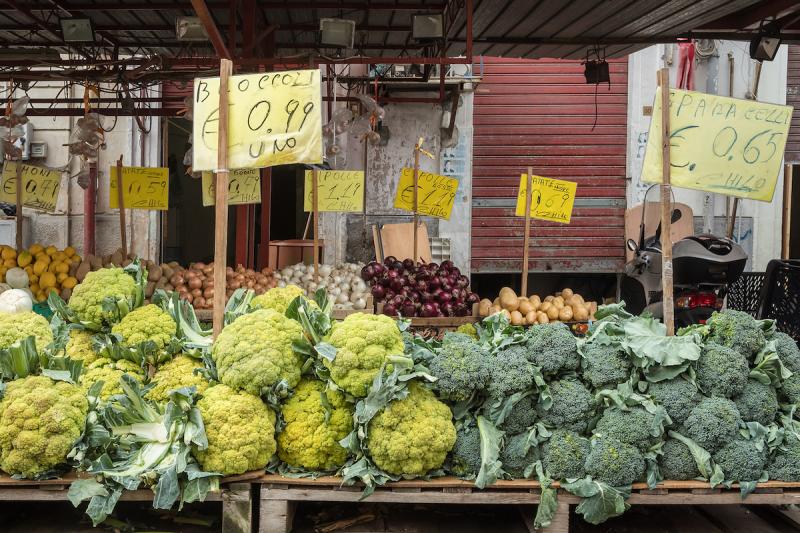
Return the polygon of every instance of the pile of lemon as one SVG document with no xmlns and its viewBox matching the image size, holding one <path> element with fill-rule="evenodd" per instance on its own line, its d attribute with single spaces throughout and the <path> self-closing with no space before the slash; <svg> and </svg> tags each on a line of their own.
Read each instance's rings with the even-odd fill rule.
<svg viewBox="0 0 800 533">
<path fill-rule="evenodd" d="M 8 270 L 15 267 L 23 268 L 29 276 L 29 288 L 36 301 L 41 302 L 45 301 L 49 293 L 54 290 L 63 295 L 64 291 L 71 291 L 78 283 L 75 273 L 81 261 L 81 257 L 77 254 L 74 248 L 69 246 L 62 250 L 58 250 L 55 246 L 44 246 L 40 244 L 33 244 L 27 249 L 19 251 L 10 246 L 0 245 L 0 282 L 5 282 L 5 276 Z"/>
</svg>

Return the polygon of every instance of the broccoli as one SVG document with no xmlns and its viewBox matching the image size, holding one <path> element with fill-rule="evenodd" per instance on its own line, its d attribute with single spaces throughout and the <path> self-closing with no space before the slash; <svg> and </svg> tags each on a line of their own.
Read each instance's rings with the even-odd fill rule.
<svg viewBox="0 0 800 533">
<path fill-rule="evenodd" d="M 591 447 L 586 459 L 585 466 L 586 473 L 594 479 L 604 482 L 612 486 L 617 487 L 630 485 L 644 477 L 646 466 L 644 458 L 636 447 L 623 443 L 611 437 L 599 437 L 592 440 Z"/>
<path fill-rule="evenodd" d="M 714 461 L 723 471 L 726 480 L 735 481 L 757 481 L 761 476 L 765 468 L 767 460 L 767 450 L 763 443 L 756 440 L 735 439 L 711 456 Z"/>
<path fill-rule="evenodd" d="M 606 409 L 595 427 L 596 434 L 613 438 L 621 442 L 635 446 L 643 452 L 656 445 L 661 438 L 653 436 L 650 432 L 655 420 L 655 416 L 647 411 L 642 407 L 637 406 L 626 410 L 614 407 Z"/>
<path fill-rule="evenodd" d="M 552 398 L 552 405 L 546 410 L 540 402 L 537 408 L 539 416 L 548 427 L 572 430 L 581 433 L 586 431 L 589 419 L 593 416 L 594 400 L 590 391 L 576 378 L 564 378 L 564 379 L 550 383 L 549 387 Z"/>
<path fill-rule="evenodd" d="M 474 340 L 478 340 L 479 338 L 477 330 L 474 324 L 469 323 L 463 324 L 456 329 L 456 332 L 459 333 L 464 334 L 474 339 Z"/>
<path fill-rule="evenodd" d="M 572 431 L 562 430 L 554 430 L 549 440 L 542 446 L 543 466 L 548 476 L 553 479 L 573 479 L 585 477 L 585 463 L 590 447 L 589 440 Z"/>
<path fill-rule="evenodd" d="M 537 403 L 534 396 L 528 395 L 517 402 L 513 407 L 510 413 L 506 416 L 499 429 L 503 430 L 508 434 L 514 434 L 521 433 L 535 424 L 537 417 L 536 407 Z"/>
<path fill-rule="evenodd" d="M 690 480 L 701 476 L 694 458 L 688 446 L 679 440 L 671 438 L 665 441 L 662 450 L 662 454 L 659 458 L 659 465 L 663 478 L 667 480 Z"/>
<path fill-rule="evenodd" d="M 521 344 L 513 344 L 502 349 L 498 352 L 492 365 L 490 379 L 487 385 L 487 391 L 492 398 L 501 398 L 519 392 L 523 392 L 532 388 L 534 384 L 534 370 L 528 359 L 527 349 Z"/>
<path fill-rule="evenodd" d="M 794 404 L 800 403 L 800 373 L 796 373 L 783 381 L 779 390 L 782 401 L 787 403 Z"/>
<path fill-rule="evenodd" d="M 782 332 L 777 332 L 771 337 L 775 345 L 776 351 L 784 366 L 794 373 L 800 373 L 800 349 L 794 339 L 787 334 Z"/>
<path fill-rule="evenodd" d="M 581 350 L 581 364 L 583 378 L 589 382 L 595 389 L 613 388 L 618 384 L 626 381 L 630 376 L 632 364 L 625 350 L 618 345 L 608 345 L 597 343 L 586 343 Z"/>
<path fill-rule="evenodd" d="M 440 397 L 456 402 L 468 400 L 475 392 L 484 389 L 489 379 L 492 365 L 490 361 L 490 353 L 473 339 L 467 335 L 459 333 L 448 333 L 444 337 L 441 348 L 436 351 L 429 364 L 431 374 L 438 378 L 436 385 Z"/>
<path fill-rule="evenodd" d="M 700 401 L 702 397 L 694 383 L 680 377 L 649 384 L 648 393 L 663 406 L 675 425 L 682 424 L 686 419 L 691 411 Z"/>
<path fill-rule="evenodd" d="M 738 436 L 739 427 L 742 422 L 741 416 L 733 401 L 722 398 L 712 397 L 703 399 L 690 413 L 685 422 L 684 427 L 686 436 L 711 453 L 715 452 Z"/>
<path fill-rule="evenodd" d="M 705 394 L 730 398 L 738 395 L 744 390 L 749 374 L 749 369 L 746 357 L 739 352 L 719 344 L 709 343 L 705 345 L 705 350 L 697 362 L 697 380 L 699 387 Z"/>
<path fill-rule="evenodd" d="M 532 326 L 529 331 L 530 338 L 526 344 L 528 355 L 532 363 L 541 368 L 543 374 L 554 374 L 563 370 L 577 370 L 579 363 L 579 357 L 576 338 L 564 323 L 549 323 Z"/>
<path fill-rule="evenodd" d="M 504 446 L 500 454 L 500 459 L 504 471 L 514 479 L 524 478 L 527 470 L 539 459 L 538 454 L 538 447 L 530 445 L 528 432 L 506 437 Z"/>
<path fill-rule="evenodd" d="M 477 426 L 473 425 L 464 424 L 457 427 L 456 434 L 456 440 L 452 450 L 450 463 L 452 472 L 457 475 L 465 477 L 469 477 L 476 476 L 480 470 L 482 462 L 481 455 L 481 441 L 480 432 Z"/>
<path fill-rule="evenodd" d="M 779 407 L 775 389 L 770 384 L 765 384 L 753 379 L 749 379 L 742 394 L 733 399 L 744 421 L 747 422 L 754 421 L 766 426 L 774 422 Z"/>
<path fill-rule="evenodd" d="M 747 313 L 730 309 L 720 312 L 714 312 L 707 322 L 710 331 L 709 336 L 710 341 L 734 350 L 748 359 L 752 359 L 763 347 L 766 341 L 763 330 L 760 323 Z"/>
<path fill-rule="evenodd" d="M 795 482 L 800 481 L 800 440 L 791 436 L 784 444 L 777 449 L 768 467 L 769 475 L 769 479 Z"/>
</svg>

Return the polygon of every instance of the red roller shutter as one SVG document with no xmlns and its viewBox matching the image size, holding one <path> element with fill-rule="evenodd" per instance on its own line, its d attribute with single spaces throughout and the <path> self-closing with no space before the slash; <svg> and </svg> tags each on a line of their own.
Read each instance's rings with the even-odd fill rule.
<svg viewBox="0 0 800 533">
<path fill-rule="evenodd" d="M 787 75 L 787 87 L 786 104 L 795 107 L 787 141 L 785 153 L 785 158 L 786 162 L 795 163 L 800 163 L 800 45 L 789 45 L 789 49 Z"/>
<path fill-rule="evenodd" d="M 570 225 L 532 221 L 531 271 L 619 272 L 624 262 L 624 218 L 626 187 L 627 105 L 627 60 L 610 61 L 611 85 L 586 85 L 581 63 L 552 60 L 524 60 L 485 58 L 483 78 L 474 99 L 473 199 L 471 264 L 473 273 L 520 272 L 522 267 L 523 219 L 513 216 L 520 174 L 530 165 L 537 175 L 578 182 L 577 197 Z"/>
</svg>

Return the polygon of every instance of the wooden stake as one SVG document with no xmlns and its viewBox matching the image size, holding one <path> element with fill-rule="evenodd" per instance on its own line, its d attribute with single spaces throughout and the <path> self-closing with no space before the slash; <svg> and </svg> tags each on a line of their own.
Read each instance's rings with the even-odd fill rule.
<svg viewBox="0 0 800 533">
<path fill-rule="evenodd" d="M 789 164 L 784 164 L 784 171 L 783 205 L 782 220 L 782 259 L 786 260 L 790 258 L 791 229 L 792 209 L 793 165 Z"/>
<path fill-rule="evenodd" d="M 22 176 L 22 168 L 23 164 L 21 160 L 17 160 L 16 163 L 16 192 L 15 197 L 16 229 L 15 242 L 17 251 L 21 251 L 23 248 L 23 227 Z"/>
<path fill-rule="evenodd" d="M 413 260 L 415 263 L 419 261 L 418 250 L 418 230 L 419 224 L 418 201 L 418 189 L 419 167 L 420 151 L 423 140 L 421 137 L 415 146 L 414 155 L 413 190 Z"/>
<path fill-rule="evenodd" d="M 312 169 L 312 206 L 314 223 L 313 236 L 313 244 L 314 248 L 313 252 L 314 270 L 314 276 L 316 282 L 319 278 L 319 248 L 318 244 L 319 224 L 318 197 L 318 172 L 316 167 Z"/>
<path fill-rule="evenodd" d="M 227 255 L 228 215 L 228 142 L 229 114 L 228 91 L 229 78 L 232 73 L 232 62 L 227 59 L 220 59 L 220 69 L 218 127 L 218 151 L 215 193 L 215 244 L 214 267 L 214 282 L 213 335 L 215 339 L 222 330 L 224 323 L 224 311 L 226 303 L 226 277 Z"/>
<path fill-rule="evenodd" d="M 674 315 L 671 223 L 671 184 L 670 151 L 669 100 L 669 70 L 664 68 L 659 71 L 659 85 L 661 89 L 661 117 L 662 165 L 662 183 L 660 188 L 661 196 L 661 237 L 662 259 L 662 288 L 663 320 L 667 330 L 667 335 L 671 336 L 675 334 Z"/>
<path fill-rule="evenodd" d="M 122 176 L 123 170 L 122 161 L 124 156 L 120 154 L 120 158 L 117 160 L 116 167 L 116 184 L 118 204 L 120 229 L 121 245 L 124 257 L 127 258 L 128 254 L 126 228 L 126 220 L 124 203 L 123 184 Z"/>
<path fill-rule="evenodd" d="M 532 199 L 532 167 L 528 167 L 527 171 L 526 182 L 525 217 L 523 260 L 521 287 L 521 296 L 528 296 L 528 281 L 529 259 L 530 231 L 530 214 Z"/>
</svg>

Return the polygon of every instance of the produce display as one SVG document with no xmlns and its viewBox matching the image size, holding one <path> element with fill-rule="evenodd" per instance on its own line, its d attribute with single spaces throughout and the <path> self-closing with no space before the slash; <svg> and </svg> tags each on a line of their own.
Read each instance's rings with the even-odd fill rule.
<svg viewBox="0 0 800 533">
<path fill-rule="evenodd" d="M 364 263 L 346 263 L 339 265 L 319 265 L 318 276 L 315 276 L 313 265 L 298 263 L 273 274 L 278 286 L 282 288 L 292 285 L 299 287 L 310 297 L 320 288 L 325 289 L 334 303 L 334 309 L 359 310 L 366 310 L 369 289 L 360 275 Z"/>
<path fill-rule="evenodd" d="M 461 274 L 460 270 L 449 259 L 440 264 L 432 263 L 426 264 L 416 263 L 411 259 L 399 260 L 391 255 L 381 263 L 373 261 L 362 268 L 361 277 L 370 285 L 372 294 L 376 303 L 381 304 L 383 313 L 389 316 L 418 317 L 462 317 L 471 315 L 473 305 L 479 302 L 479 296 L 470 291 L 469 278 Z"/>
<path fill-rule="evenodd" d="M 301 289 L 278 288 L 258 307 L 251 291 L 237 290 L 226 309 L 226 325 L 215 342 L 197 320 L 192 307 L 175 292 L 158 291 L 144 304 L 145 273 L 136 262 L 125 268 L 109 269 L 112 282 L 98 283 L 98 276 L 86 276 L 68 305 L 52 294 L 48 300 L 55 313 L 49 337 L 39 319 L 21 334 L 15 324 L 30 315 L 0 312 L 0 419 L 0 471 L 19 477 L 55 476 L 73 469 L 86 474 L 70 485 L 70 501 L 89 501 L 86 511 L 96 525 L 105 520 L 124 491 L 150 487 L 161 509 L 200 499 L 218 489 L 220 477 L 255 470 L 295 476 L 336 475 L 346 484 L 362 482 L 367 498 L 376 485 L 399 479 L 455 475 L 484 488 L 501 479 L 529 478 L 540 481 L 543 504 L 537 508 L 536 527 L 548 526 L 559 497 L 552 483 L 581 499 L 575 511 L 594 525 L 624 512 L 631 484 L 642 481 L 653 488 L 662 480 L 706 479 L 710 487 L 737 483 L 744 497 L 765 480 L 800 481 L 800 415 L 800 347 L 772 324 L 733 310 L 716 313 L 706 322 L 667 338 L 664 325 L 652 318 L 633 316 L 619 303 L 598 308 L 586 337 L 576 339 L 566 324 L 550 322 L 523 328 L 501 312 L 440 340 L 425 340 L 389 316 L 355 313 L 340 321 L 331 318 L 333 303 L 324 290 L 305 297 Z"/>
<path fill-rule="evenodd" d="M 499 313 L 503 314 L 515 325 L 524 325 L 545 324 L 553 322 L 584 322 L 592 319 L 597 309 L 597 302 L 586 302 L 583 297 L 570 289 L 566 288 L 554 295 L 550 295 L 542 298 L 538 295 L 526 296 L 517 296 L 513 289 L 505 287 L 500 290 L 499 296 L 493 301 L 486 299 L 481 300 L 479 306 L 479 316 L 484 317 Z"/>
</svg>

